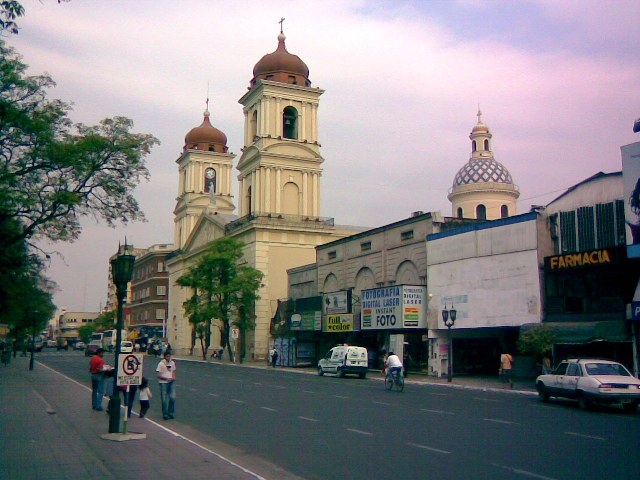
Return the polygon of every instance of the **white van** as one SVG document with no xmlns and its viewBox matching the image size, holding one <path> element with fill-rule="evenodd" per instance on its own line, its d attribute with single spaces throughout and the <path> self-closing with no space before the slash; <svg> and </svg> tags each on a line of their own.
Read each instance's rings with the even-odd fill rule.
<svg viewBox="0 0 640 480">
<path fill-rule="evenodd" d="M 346 345 L 339 345 L 330 349 L 328 353 L 318 363 L 318 375 L 322 376 L 325 373 L 334 373 L 342 377 L 346 374 L 356 374 L 365 379 L 368 368 L 368 357 L 366 348 Z"/>
</svg>

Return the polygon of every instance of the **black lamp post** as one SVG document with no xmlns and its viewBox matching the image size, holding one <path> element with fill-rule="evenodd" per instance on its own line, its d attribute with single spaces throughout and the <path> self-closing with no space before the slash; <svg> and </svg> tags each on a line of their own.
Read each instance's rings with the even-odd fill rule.
<svg viewBox="0 0 640 480">
<path fill-rule="evenodd" d="M 451 329 L 455 322 L 457 316 L 457 312 L 452 304 L 451 310 L 447 310 L 446 303 L 442 313 L 442 317 L 445 324 L 448 329 L 448 353 L 447 358 L 448 362 L 447 381 L 450 382 L 452 381 L 452 344 Z"/>
<path fill-rule="evenodd" d="M 116 385 L 118 376 L 119 355 L 121 346 L 123 323 L 123 302 L 126 296 L 128 283 L 132 277 L 135 258 L 131 251 L 132 246 L 127 245 L 126 240 L 124 246 L 119 245 L 118 250 L 118 255 L 111 260 L 111 269 L 113 282 L 116 287 L 117 307 L 116 334 L 116 343 L 114 363 L 114 382 L 111 396 L 108 404 L 109 422 L 109 433 L 120 433 L 120 415 L 121 403 L 119 391 Z"/>
</svg>

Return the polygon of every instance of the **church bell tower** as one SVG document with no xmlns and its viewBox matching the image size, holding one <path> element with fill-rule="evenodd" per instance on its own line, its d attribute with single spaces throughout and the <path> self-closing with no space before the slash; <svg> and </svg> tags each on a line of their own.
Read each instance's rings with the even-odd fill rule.
<svg viewBox="0 0 640 480">
<path fill-rule="evenodd" d="M 179 181 L 177 202 L 174 211 L 174 221 L 175 227 L 174 242 L 175 248 L 183 248 L 197 221 L 203 212 L 233 214 L 235 209 L 231 190 L 232 162 L 234 155 L 228 152 L 226 135 L 210 123 L 210 114 L 207 106 L 202 124 L 190 130 L 185 137 L 185 142 L 182 154 L 176 161 L 179 167 Z"/>
<path fill-rule="evenodd" d="M 320 183 L 322 158 L 318 141 L 318 131 L 317 114 L 320 97 L 324 91 L 311 86 L 308 67 L 299 57 L 288 52 L 285 45 L 285 36 L 281 31 L 278 37 L 278 48 L 273 52 L 266 55 L 255 65 L 248 92 L 238 101 L 242 104 L 245 120 L 244 133 L 244 147 L 237 167 L 239 171 L 239 216 L 245 216 L 249 214 L 300 217 L 320 217 Z"/>
</svg>

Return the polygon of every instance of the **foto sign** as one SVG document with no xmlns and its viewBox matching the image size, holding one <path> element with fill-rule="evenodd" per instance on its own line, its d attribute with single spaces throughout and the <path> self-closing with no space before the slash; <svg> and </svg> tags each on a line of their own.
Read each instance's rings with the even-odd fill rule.
<svg viewBox="0 0 640 480">
<path fill-rule="evenodd" d="M 131 353 L 125 354 L 120 353 L 119 357 L 118 374 L 116 381 L 116 386 L 129 385 L 140 385 L 143 374 L 143 355 Z"/>
<path fill-rule="evenodd" d="M 426 297 L 426 286 L 401 285 L 397 286 L 385 287 L 361 291 L 362 330 L 398 329 L 415 328 L 426 328 L 426 317 L 425 313 Z"/>
</svg>

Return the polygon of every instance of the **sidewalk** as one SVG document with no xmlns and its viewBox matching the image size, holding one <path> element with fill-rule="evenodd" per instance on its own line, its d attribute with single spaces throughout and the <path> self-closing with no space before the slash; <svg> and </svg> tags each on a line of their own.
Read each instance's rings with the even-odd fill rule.
<svg viewBox="0 0 640 480">
<path fill-rule="evenodd" d="M 33 371 L 28 370 L 28 358 L 18 356 L 6 367 L 0 365 L 0 478 L 6 480 L 112 479 L 128 478 L 161 480 L 222 478 L 243 480 L 263 479 L 260 475 L 244 469 L 206 446 L 208 440 L 200 438 L 197 443 L 173 432 L 149 419 L 142 420 L 133 415 L 129 422 L 129 432 L 146 433 L 146 439 L 120 442 L 104 440 L 100 435 L 108 432 L 108 416 L 103 412 L 93 411 L 90 407 L 90 388 L 56 372 L 37 362 Z M 281 478 L 276 468 L 273 478 Z"/>
</svg>

